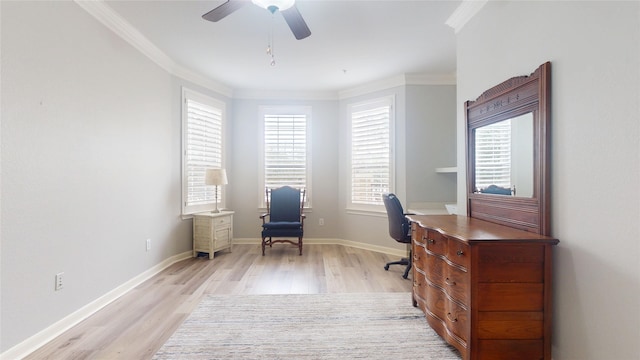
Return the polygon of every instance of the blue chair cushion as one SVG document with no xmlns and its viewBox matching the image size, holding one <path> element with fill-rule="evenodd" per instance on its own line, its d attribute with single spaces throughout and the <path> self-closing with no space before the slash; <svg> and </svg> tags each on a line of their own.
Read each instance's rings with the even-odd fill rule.
<svg viewBox="0 0 640 360">
<path fill-rule="evenodd" d="M 279 222 L 270 222 L 266 223 L 263 225 L 263 229 L 267 230 L 286 229 L 300 229 L 303 223 L 299 222 L 291 222 L 281 221 Z"/>
<path fill-rule="evenodd" d="M 512 195 L 512 193 L 511 189 L 497 186 L 495 185 L 491 185 L 486 188 L 481 190 L 481 193 L 493 194 L 500 195 Z"/>
</svg>

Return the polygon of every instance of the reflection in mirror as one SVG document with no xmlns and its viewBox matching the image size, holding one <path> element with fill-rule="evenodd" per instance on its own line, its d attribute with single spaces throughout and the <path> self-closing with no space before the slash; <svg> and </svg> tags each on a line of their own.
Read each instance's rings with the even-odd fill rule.
<svg viewBox="0 0 640 360">
<path fill-rule="evenodd" d="M 534 161 L 533 146 L 534 142 L 533 123 L 533 113 L 529 112 L 522 115 L 475 129 L 475 181 L 474 192 L 501 195 L 508 195 L 522 197 L 533 197 Z"/>
</svg>

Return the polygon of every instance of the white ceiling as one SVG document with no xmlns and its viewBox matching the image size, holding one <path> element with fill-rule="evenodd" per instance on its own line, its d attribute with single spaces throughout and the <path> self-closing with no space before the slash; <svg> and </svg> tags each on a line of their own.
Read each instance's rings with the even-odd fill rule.
<svg viewBox="0 0 640 360">
<path fill-rule="evenodd" d="M 250 3 L 218 22 L 205 21 L 201 16 L 224 2 L 224 0 L 194 1 L 140 0 L 107 0 L 106 4 L 180 66 L 236 90 L 315 91 L 338 91 L 405 74 L 422 74 L 430 76 L 455 76 L 456 62 L 455 31 L 445 23 L 462 1 L 400 0 L 297 0 L 296 4 L 312 33 L 307 39 L 296 40 L 281 15 L 277 12 L 272 16 L 268 11 Z M 266 51 L 271 26 L 273 30 L 273 43 L 276 65 L 272 67 Z"/>
</svg>

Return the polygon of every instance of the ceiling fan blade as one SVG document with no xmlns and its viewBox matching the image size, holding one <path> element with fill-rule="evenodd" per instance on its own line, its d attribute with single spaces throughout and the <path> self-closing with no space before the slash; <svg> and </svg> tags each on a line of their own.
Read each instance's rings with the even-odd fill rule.
<svg viewBox="0 0 640 360">
<path fill-rule="evenodd" d="M 295 37 L 299 40 L 303 39 L 311 35 L 311 32 L 301 15 L 295 4 L 286 10 L 280 11 Z"/>
<path fill-rule="evenodd" d="M 203 15 L 202 18 L 209 21 L 216 22 L 222 19 L 230 14 L 235 11 L 246 5 L 249 2 L 245 0 L 227 0 L 226 2 L 217 7 Z"/>
</svg>

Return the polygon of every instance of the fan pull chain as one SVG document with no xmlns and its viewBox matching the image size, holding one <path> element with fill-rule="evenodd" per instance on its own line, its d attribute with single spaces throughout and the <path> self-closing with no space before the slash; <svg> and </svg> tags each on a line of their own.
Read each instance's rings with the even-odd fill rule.
<svg viewBox="0 0 640 360">
<path fill-rule="evenodd" d="M 273 34 L 274 15 L 272 11 L 271 22 L 268 37 L 268 45 L 266 50 L 267 56 L 268 54 L 271 58 L 270 64 L 271 66 L 275 66 L 276 64 L 274 56 L 273 35 Z"/>
</svg>

